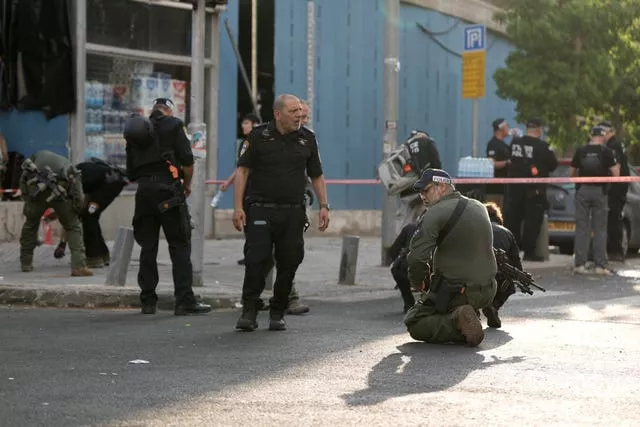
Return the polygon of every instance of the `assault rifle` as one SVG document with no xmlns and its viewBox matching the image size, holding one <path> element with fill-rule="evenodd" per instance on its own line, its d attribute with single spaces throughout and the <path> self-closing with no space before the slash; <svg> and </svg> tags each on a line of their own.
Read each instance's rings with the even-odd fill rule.
<svg viewBox="0 0 640 427">
<path fill-rule="evenodd" d="M 35 197 L 40 193 L 48 189 L 52 192 L 45 200 L 49 203 L 55 199 L 67 197 L 67 189 L 58 183 L 58 175 L 47 165 L 41 172 L 31 159 L 26 159 L 22 165 L 22 169 L 28 173 L 31 177 L 26 182 L 27 186 L 31 185 L 35 183 L 36 187 L 35 191 L 30 196 Z"/>
<path fill-rule="evenodd" d="M 530 273 L 519 270 L 510 264 L 509 259 L 505 251 L 501 249 L 493 248 L 498 268 L 498 273 L 504 277 L 504 281 L 514 283 L 522 293 L 526 293 L 530 295 L 533 295 L 532 287 L 546 293 L 546 290 L 536 284 Z"/>
</svg>

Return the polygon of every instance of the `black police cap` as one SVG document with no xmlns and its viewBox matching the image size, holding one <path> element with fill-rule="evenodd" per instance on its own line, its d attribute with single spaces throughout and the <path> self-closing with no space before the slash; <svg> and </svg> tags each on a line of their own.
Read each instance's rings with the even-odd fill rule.
<svg viewBox="0 0 640 427">
<path fill-rule="evenodd" d="M 168 108 L 172 109 L 175 108 L 175 104 L 168 98 L 156 98 L 154 101 L 154 106 L 157 105 L 163 105 Z"/>
<path fill-rule="evenodd" d="M 527 121 L 526 126 L 528 128 L 541 128 L 543 125 L 543 121 L 539 118 L 531 118 Z"/>
<path fill-rule="evenodd" d="M 607 129 L 605 127 L 598 125 L 599 126 L 595 126 L 590 129 L 590 135 L 593 136 L 605 136 L 606 134 Z"/>
<path fill-rule="evenodd" d="M 506 123 L 505 119 L 503 118 L 498 118 L 492 122 L 492 127 L 494 132 L 498 131 L 501 126 Z"/>
<path fill-rule="evenodd" d="M 609 129 L 613 128 L 613 126 L 612 122 L 608 120 L 604 120 L 604 121 L 599 122 L 597 126 L 603 127 Z"/>
</svg>

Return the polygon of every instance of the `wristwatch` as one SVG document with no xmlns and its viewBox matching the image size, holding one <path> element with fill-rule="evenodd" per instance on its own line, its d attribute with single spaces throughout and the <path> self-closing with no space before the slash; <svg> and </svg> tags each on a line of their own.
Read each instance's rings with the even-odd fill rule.
<svg viewBox="0 0 640 427">
<path fill-rule="evenodd" d="M 328 210 L 329 212 L 330 208 L 330 205 L 327 203 L 320 203 L 319 205 L 320 209 L 324 208 Z"/>
</svg>

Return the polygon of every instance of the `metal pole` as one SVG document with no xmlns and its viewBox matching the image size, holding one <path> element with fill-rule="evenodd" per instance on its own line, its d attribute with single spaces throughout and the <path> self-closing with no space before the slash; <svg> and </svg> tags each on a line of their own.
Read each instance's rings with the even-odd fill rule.
<svg viewBox="0 0 640 427">
<path fill-rule="evenodd" d="M 206 13 L 205 6 L 205 0 L 198 0 L 197 7 L 192 14 L 192 55 L 191 78 L 190 111 L 190 124 L 195 127 L 203 127 L 204 93 L 204 37 Z M 205 181 L 206 173 L 206 159 L 196 156 L 192 185 L 192 193 L 189 198 L 189 205 L 193 222 L 196 227 L 192 230 L 191 245 L 191 258 L 193 273 L 193 287 L 203 286 L 204 233 Z"/>
<path fill-rule="evenodd" d="M 74 48 L 75 70 L 75 90 L 76 101 L 75 112 L 71 115 L 70 126 L 70 158 L 73 164 L 81 162 L 84 158 L 84 153 L 86 142 L 86 133 L 85 129 L 86 119 L 85 91 L 86 71 L 86 31 L 87 5 L 85 0 L 80 0 L 71 2 L 73 10 L 75 43 L 73 44 Z"/>
<path fill-rule="evenodd" d="M 256 114 L 261 123 L 262 119 L 257 105 L 257 100 L 253 97 L 253 93 L 249 79 L 247 75 L 246 69 L 243 62 L 235 39 L 231 28 L 229 24 L 228 19 L 225 19 L 225 27 L 237 60 L 243 80 L 248 91 L 251 99 L 255 114 Z"/>
<path fill-rule="evenodd" d="M 252 99 L 257 99 L 257 31 L 257 16 L 258 12 L 257 5 L 257 0 L 252 0 L 251 7 L 251 87 Z"/>
<path fill-rule="evenodd" d="M 307 101 L 309 105 L 309 111 L 308 115 L 309 125 L 313 130 L 315 128 L 313 124 L 313 108 L 312 108 L 314 100 L 314 71 L 315 65 L 314 61 L 315 57 L 315 27 L 314 2 L 312 0 L 307 3 Z"/>
<path fill-rule="evenodd" d="M 478 141 L 479 113 L 479 106 L 478 99 L 474 97 L 473 102 L 473 157 L 478 157 Z"/>
<path fill-rule="evenodd" d="M 383 145 L 383 158 L 386 159 L 397 144 L 397 131 L 399 87 L 399 43 L 398 38 L 399 0 L 385 0 L 386 17 L 385 24 L 384 87 L 385 131 Z M 381 238 L 382 242 L 381 246 L 382 252 L 381 257 L 383 266 L 390 265 L 391 261 L 387 256 L 387 250 L 392 244 L 396 236 L 395 218 L 397 207 L 397 197 L 385 193 L 383 197 L 383 204 Z"/>
<path fill-rule="evenodd" d="M 219 100 L 218 96 L 219 90 L 220 57 L 219 50 L 219 34 L 220 29 L 219 24 L 219 13 L 211 13 L 210 22 L 210 59 L 212 64 L 209 70 L 209 103 L 207 133 L 207 148 L 206 152 L 207 164 L 207 175 L 208 179 L 215 179 L 217 176 L 218 160 L 218 126 Z M 210 237 L 215 237 L 215 209 L 210 213 L 212 214 Z"/>
</svg>

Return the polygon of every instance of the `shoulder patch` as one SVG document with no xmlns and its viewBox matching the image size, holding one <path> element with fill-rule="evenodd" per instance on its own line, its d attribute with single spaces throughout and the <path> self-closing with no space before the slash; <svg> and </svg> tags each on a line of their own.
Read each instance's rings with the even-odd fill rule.
<svg viewBox="0 0 640 427">
<path fill-rule="evenodd" d="M 240 157 L 246 152 L 249 147 L 249 143 L 246 139 L 242 145 L 241 150 L 239 155 Z"/>
</svg>

